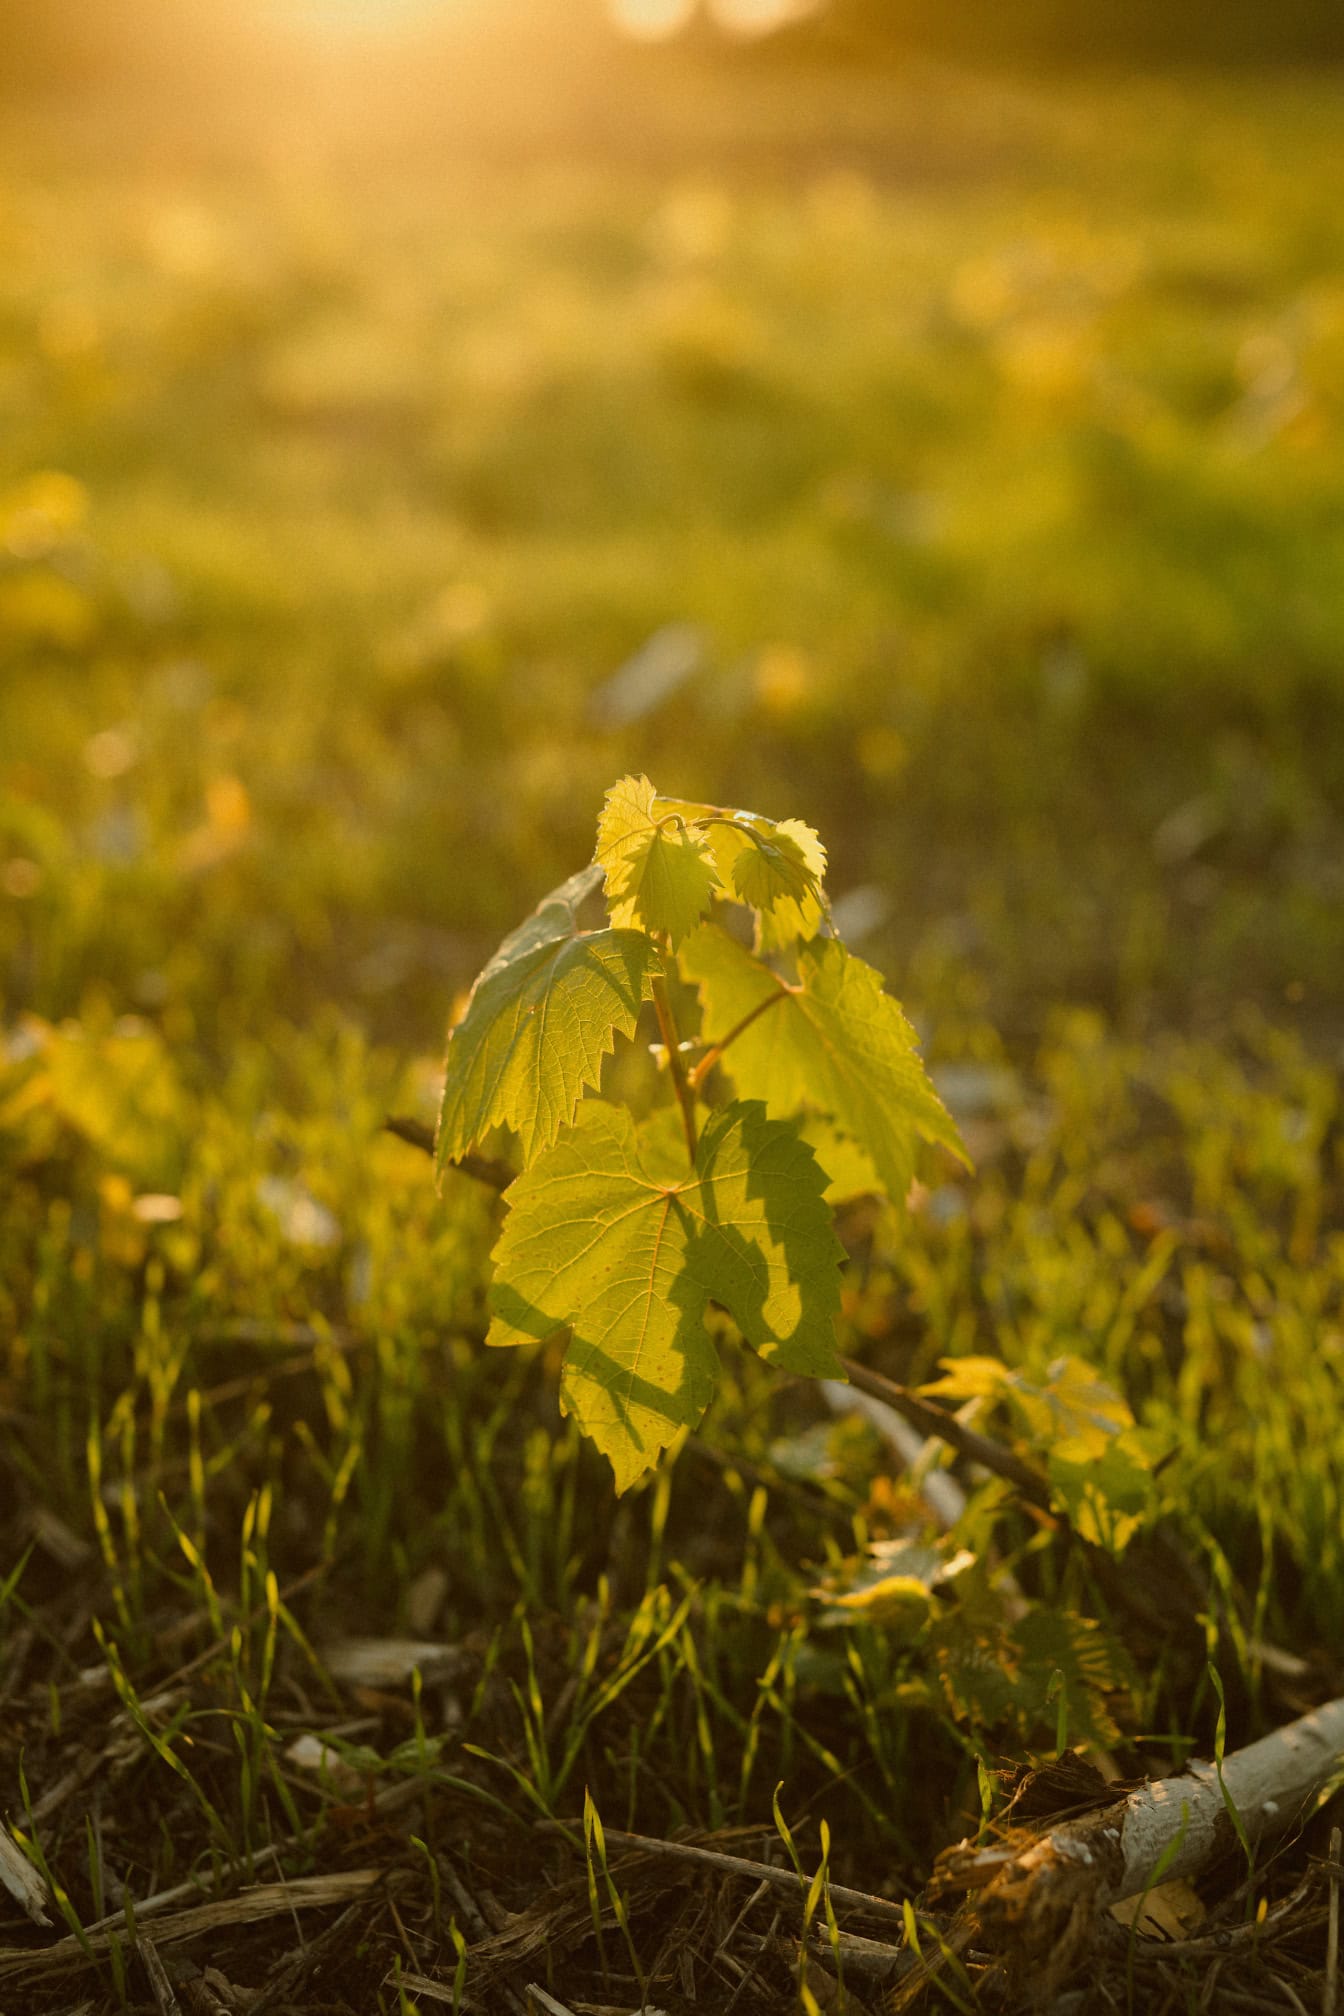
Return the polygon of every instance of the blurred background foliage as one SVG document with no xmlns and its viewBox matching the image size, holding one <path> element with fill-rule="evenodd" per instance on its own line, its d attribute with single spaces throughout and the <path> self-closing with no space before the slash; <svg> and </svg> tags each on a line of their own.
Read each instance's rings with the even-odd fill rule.
<svg viewBox="0 0 1344 2016">
<path fill-rule="evenodd" d="M 1273 67 L 1154 68 L 1145 12 L 1126 8 L 1134 60 L 1060 68 L 1080 10 L 883 7 L 842 0 L 759 35 L 782 11 L 620 0 L 615 12 L 521 0 L 262 0 L 228 13 L 179 0 L 97 12 L 52 0 L 6 39 L 0 202 L 0 981 L 9 1013 L 137 1012 L 204 1040 L 339 1001 L 378 1036 L 432 1049 L 454 998 L 519 909 L 587 857 L 600 790 L 624 769 L 648 767 L 664 789 L 806 817 L 828 838 L 847 927 L 956 1048 L 975 1028 L 1030 1041 L 1058 1000 L 1095 1004 L 1130 1027 L 1223 1025 L 1250 1001 L 1331 1040 L 1344 970 L 1344 410 L 1344 228 L 1339 78 L 1290 64 L 1323 37 L 1334 9 L 1276 10 Z M 1209 56 L 1245 54 L 1237 9 L 1182 11 Z M 1098 51 L 1115 56 L 1120 16 L 1086 9 Z"/>
</svg>

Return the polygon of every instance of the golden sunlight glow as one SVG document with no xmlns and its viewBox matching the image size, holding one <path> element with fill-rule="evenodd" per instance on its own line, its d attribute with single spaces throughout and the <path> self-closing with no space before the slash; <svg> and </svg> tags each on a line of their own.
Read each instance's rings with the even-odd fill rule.
<svg viewBox="0 0 1344 2016">
<path fill-rule="evenodd" d="M 616 26 L 627 35 L 639 40 L 656 41 L 670 38 L 687 26 L 697 11 L 697 0 L 609 0 L 609 10 Z"/>
<path fill-rule="evenodd" d="M 719 25 L 729 32 L 747 37 L 768 34 L 819 10 L 819 0 L 710 0 L 710 12 Z"/>
<path fill-rule="evenodd" d="M 262 13 L 274 25 L 311 34 L 369 34 L 384 38 L 478 12 L 483 0 L 262 0 Z"/>
</svg>

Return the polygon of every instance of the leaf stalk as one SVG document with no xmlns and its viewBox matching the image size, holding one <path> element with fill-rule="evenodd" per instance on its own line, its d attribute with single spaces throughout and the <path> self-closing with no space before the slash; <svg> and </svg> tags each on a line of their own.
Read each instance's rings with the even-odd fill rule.
<svg viewBox="0 0 1344 2016">
<path fill-rule="evenodd" d="M 694 1166 L 698 1144 L 698 1137 L 695 1113 L 695 1092 L 689 1080 L 680 1048 L 680 1041 L 665 973 L 652 975 L 652 995 L 661 1037 L 667 1056 L 669 1068 L 680 1111 L 690 1161 Z"/>
<path fill-rule="evenodd" d="M 759 1002 L 704 1054 L 689 1075 L 689 1083 L 693 1092 L 697 1092 L 730 1045 L 741 1035 L 768 1009 L 799 990 L 781 980 L 777 983 L 778 991 L 767 996 Z"/>
</svg>

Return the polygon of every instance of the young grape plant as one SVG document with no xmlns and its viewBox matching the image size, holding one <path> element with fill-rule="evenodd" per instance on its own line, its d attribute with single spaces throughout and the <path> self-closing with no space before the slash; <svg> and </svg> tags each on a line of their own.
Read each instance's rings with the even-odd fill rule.
<svg viewBox="0 0 1344 2016">
<path fill-rule="evenodd" d="M 827 856 L 816 832 L 800 822 L 662 797 L 645 777 L 625 777 L 606 794 L 593 863 L 543 900 L 483 969 L 449 1042 L 436 1154 L 440 1178 L 505 1126 L 517 1137 L 523 1168 L 506 1190 L 507 1218 L 494 1251 L 488 1344 L 502 1347 L 567 1331 L 561 1403 L 612 1462 L 618 1492 L 654 1465 L 681 1428 L 697 1424 L 713 1395 L 719 1358 L 705 1316 L 716 1304 L 764 1360 L 788 1373 L 841 1378 L 834 1333 L 843 1251 L 832 1223 L 835 1197 L 867 1190 L 903 1204 L 920 1142 L 939 1144 L 965 1162 L 964 1147 L 919 1058 L 914 1030 L 876 971 L 847 950 L 835 933 L 823 884 Z M 635 1027 L 651 1002 L 669 1096 L 646 1116 L 596 1097 L 604 1059 Z M 698 991 L 701 1035 L 685 1041 L 675 1010 Z M 608 921 L 583 929 L 579 913 L 604 888 Z"/>
</svg>

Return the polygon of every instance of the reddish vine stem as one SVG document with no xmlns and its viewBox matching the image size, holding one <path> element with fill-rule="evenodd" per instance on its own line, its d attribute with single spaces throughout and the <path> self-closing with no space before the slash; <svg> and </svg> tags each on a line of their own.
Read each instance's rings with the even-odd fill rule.
<svg viewBox="0 0 1344 2016">
<path fill-rule="evenodd" d="M 1003 1445 L 968 1428 L 947 1411 L 908 1388 L 845 1356 L 840 1361 L 849 1382 L 859 1390 L 887 1403 L 926 1436 L 932 1436 L 951 1446 L 962 1456 L 1010 1482 L 1027 1502 L 1059 1519 L 1052 1505 L 1047 1479 Z"/>
<path fill-rule="evenodd" d="M 759 1002 L 704 1054 L 688 1077 L 692 1091 L 697 1091 L 731 1044 L 741 1035 L 768 1009 L 798 990 L 779 980 L 777 992 L 769 995 Z"/>
<path fill-rule="evenodd" d="M 698 1143 L 695 1109 L 695 1093 L 687 1074 L 665 974 L 655 974 L 652 979 L 652 996 L 662 1041 L 666 1052 L 669 1070 L 680 1110 L 690 1161 L 694 1165 Z"/>
</svg>

